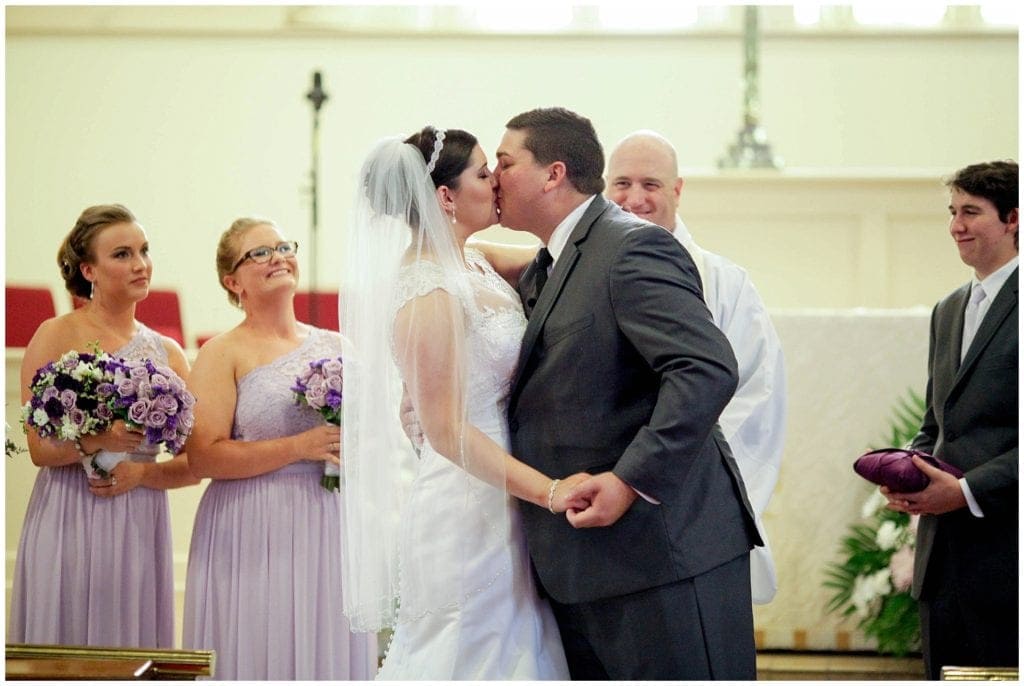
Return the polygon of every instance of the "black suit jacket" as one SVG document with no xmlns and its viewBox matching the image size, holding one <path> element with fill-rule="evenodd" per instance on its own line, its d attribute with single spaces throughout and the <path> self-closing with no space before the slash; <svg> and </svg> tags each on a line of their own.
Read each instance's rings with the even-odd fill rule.
<svg viewBox="0 0 1024 686">
<path fill-rule="evenodd" d="M 929 378 L 926 393 L 927 408 L 921 431 L 912 444 L 963 470 L 967 483 L 985 516 L 977 519 L 965 508 L 938 516 L 922 515 L 918 528 L 912 595 L 927 598 L 932 584 L 955 583 L 967 597 L 1001 595 L 1006 602 L 1015 602 L 1017 585 L 1018 521 L 1018 273 L 1016 268 L 992 303 L 961 365 L 960 360 L 965 308 L 970 295 L 970 283 L 958 289 L 937 304 L 932 313 L 929 352 Z M 943 564 L 931 564 L 934 550 L 942 549 Z"/>
<path fill-rule="evenodd" d="M 736 361 L 726 338 L 714 324 L 703 300 L 698 271 L 689 256 L 668 231 L 626 213 L 602 197 L 595 198 L 575 228 L 530 317 L 510 398 L 509 417 L 513 455 L 555 478 L 581 471 L 596 473 L 611 470 L 632 487 L 662 503 L 658 506 L 639 498 L 612 527 L 574 530 L 565 519 L 533 506 L 521 507 L 531 558 L 544 588 L 557 602 L 574 603 L 617 596 L 692 577 L 746 553 L 760 541 L 739 471 L 716 421 L 737 385 Z M 532 266 L 520 282 L 532 283 Z"/>
</svg>

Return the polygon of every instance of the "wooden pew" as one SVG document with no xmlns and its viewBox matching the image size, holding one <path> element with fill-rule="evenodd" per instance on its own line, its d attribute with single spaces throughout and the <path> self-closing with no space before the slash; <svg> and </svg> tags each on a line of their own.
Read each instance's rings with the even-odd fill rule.
<svg viewBox="0 0 1024 686">
<path fill-rule="evenodd" d="M 6 644 L 6 679 L 57 680 L 69 679 L 90 680 L 122 680 L 143 679 L 166 680 L 193 680 L 203 677 L 213 677 L 215 662 L 215 651 L 48 645 Z"/>
</svg>

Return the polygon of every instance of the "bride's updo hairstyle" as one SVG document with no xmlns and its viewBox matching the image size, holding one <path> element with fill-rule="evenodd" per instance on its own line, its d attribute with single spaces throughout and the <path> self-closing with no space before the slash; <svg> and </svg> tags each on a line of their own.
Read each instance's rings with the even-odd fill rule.
<svg viewBox="0 0 1024 686">
<path fill-rule="evenodd" d="M 471 155 L 478 141 L 473 135 L 463 130 L 455 129 L 445 129 L 441 150 L 430 175 L 435 187 L 447 186 L 453 190 L 458 190 L 459 175 L 468 167 Z M 429 163 L 434 151 L 439 129 L 429 125 L 403 141 L 417 148 L 423 157 L 425 163 Z"/>
<path fill-rule="evenodd" d="M 67 291 L 74 296 L 86 299 L 91 299 L 92 284 L 82 275 L 80 267 L 82 263 L 90 263 L 94 258 L 92 250 L 93 241 L 101 230 L 111 225 L 123 223 L 138 223 L 135 217 L 129 209 L 119 204 L 90 206 L 83 211 L 72 229 L 64 239 L 57 253 L 57 262 Z"/>
</svg>

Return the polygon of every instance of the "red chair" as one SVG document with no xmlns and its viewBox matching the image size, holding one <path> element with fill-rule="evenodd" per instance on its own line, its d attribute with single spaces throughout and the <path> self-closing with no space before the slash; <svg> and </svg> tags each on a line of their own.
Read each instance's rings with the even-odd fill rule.
<svg viewBox="0 0 1024 686">
<path fill-rule="evenodd" d="M 154 330 L 177 341 L 184 348 L 185 342 L 179 296 L 176 291 L 151 289 L 147 298 L 137 303 L 136 308 L 136 318 Z"/>
<path fill-rule="evenodd" d="M 6 285 L 6 328 L 5 341 L 6 347 L 26 347 L 40 324 L 47 319 L 56 316 L 54 299 L 49 288 L 42 287 L 12 286 Z"/>
<path fill-rule="evenodd" d="M 295 294 L 294 304 L 296 317 L 300 321 L 328 330 L 339 331 L 339 295 L 337 291 L 325 292 L 310 292 L 300 291 Z"/>
<path fill-rule="evenodd" d="M 159 333 L 175 340 L 184 347 L 185 343 L 179 297 L 176 291 L 151 289 L 147 297 L 137 303 L 135 315 L 137 319 Z M 72 295 L 72 305 L 77 309 L 89 301 Z"/>
</svg>

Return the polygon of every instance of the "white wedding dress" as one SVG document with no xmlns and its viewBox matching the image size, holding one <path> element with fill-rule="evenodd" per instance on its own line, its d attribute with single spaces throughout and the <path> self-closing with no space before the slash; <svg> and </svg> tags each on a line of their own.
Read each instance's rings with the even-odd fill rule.
<svg viewBox="0 0 1024 686">
<path fill-rule="evenodd" d="M 423 447 L 401 520 L 399 544 L 400 598 L 397 623 L 378 680 L 566 680 L 569 676 L 556 622 L 548 604 L 537 595 L 516 503 L 503 491 L 482 482 L 434 451 L 428 443 Z M 517 293 L 493 270 L 479 250 L 465 250 L 475 302 L 462 302 L 466 319 L 469 374 L 468 421 L 506 449 L 509 445 L 506 412 L 509 391 L 526 323 Z M 439 266 L 420 260 L 401 269 L 395 312 L 410 300 L 439 288 L 447 290 Z"/>
</svg>

